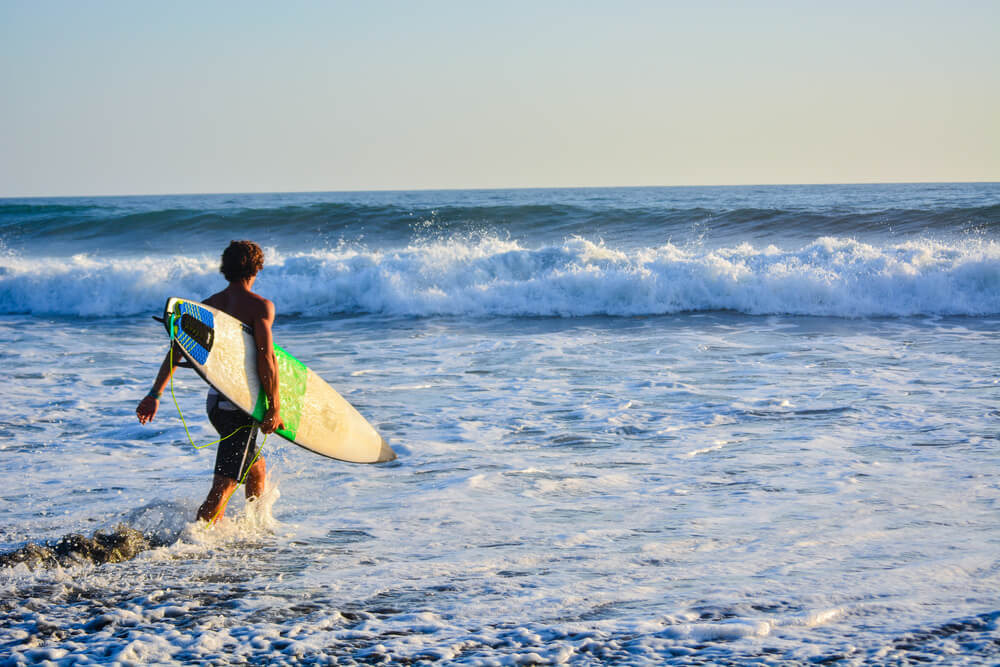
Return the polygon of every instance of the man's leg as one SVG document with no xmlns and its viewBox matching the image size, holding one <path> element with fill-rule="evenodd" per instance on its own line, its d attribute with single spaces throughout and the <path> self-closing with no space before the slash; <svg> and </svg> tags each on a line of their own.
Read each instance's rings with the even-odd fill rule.
<svg viewBox="0 0 1000 667">
<path fill-rule="evenodd" d="M 264 494 L 266 481 L 266 466 L 264 457 L 260 457 L 249 469 L 245 479 L 245 493 L 247 499 L 259 498 Z"/>
<path fill-rule="evenodd" d="M 237 479 L 243 479 L 247 485 L 247 497 L 259 497 L 264 491 L 266 468 L 261 457 L 250 468 L 244 469 L 245 462 L 257 456 L 256 442 L 257 428 L 253 420 L 237 410 L 220 410 L 218 395 L 210 395 L 206 407 L 209 418 L 214 428 L 223 438 L 218 447 L 212 486 L 205 501 L 198 510 L 197 516 L 199 520 L 212 521 L 223 516 L 228 501 L 237 486 Z"/>
<path fill-rule="evenodd" d="M 226 505 L 230 496 L 235 489 L 237 482 L 230 478 L 216 473 L 213 478 L 212 486 L 205 500 L 198 510 L 196 519 L 210 522 L 224 515 Z"/>
</svg>

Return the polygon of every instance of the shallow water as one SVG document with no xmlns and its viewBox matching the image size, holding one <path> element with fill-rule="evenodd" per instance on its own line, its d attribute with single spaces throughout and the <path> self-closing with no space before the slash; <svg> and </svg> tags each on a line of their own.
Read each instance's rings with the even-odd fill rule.
<svg viewBox="0 0 1000 667">
<path fill-rule="evenodd" d="M 161 347 L 156 322 L 66 322 L 7 316 L 0 323 L 6 344 L 31 327 L 33 345 L 4 344 L 6 368 L 18 382 L 20 411 L 5 411 L 4 500 L 12 517 L 2 537 L 6 547 L 126 521 L 173 540 L 126 563 L 2 573 L 0 646 L 15 659 L 169 660 L 364 662 L 383 660 L 642 662 L 808 661 L 818 658 L 884 662 L 932 659 L 973 663 L 997 657 L 999 498 L 996 319 L 858 320 L 706 314 L 666 317 L 551 319 L 397 319 L 380 317 L 298 320 L 275 329 L 282 344 L 328 378 L 391 440 L 401 457 L 390 465 L 358 466 L 329 461 L 272 438 L 266 448 L 274 497 L 248 515 L 235 500 L 230 523 L 206 532 L 187 524 L 209 481 L 212 454 L 186 444 L 175 410 L 166 401 L 152 427 L 140 427 L 129 414 L 147 379 L 120 381 L 138 367 L 151 371 Z M 188 372 L 174 386 L 193 434 L 207 442 L 200 380 Z M 33 373 L 43 351 L 62 360 Z M 81 351 L 81 335 L 98 342 Z"/>
</svg>

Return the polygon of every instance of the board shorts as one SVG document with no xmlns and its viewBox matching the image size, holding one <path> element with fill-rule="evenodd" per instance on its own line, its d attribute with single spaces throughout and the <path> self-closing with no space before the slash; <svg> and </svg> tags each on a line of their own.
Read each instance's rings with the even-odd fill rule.
<svg viewBox="0 0 1000 667">
<path fill-rule="evenodd" d="M 241 410 L 220 407 L 220 403 L 224 406 L 232 405 L 217 393 L 210 392 L 206 401 L 206 410 L 210 421 L 215 429 L 223 439 L 219 442 L 214 470 L 215 474 L 223 476 L 238 482 L 242 481 L 257 457 L 259 449 L 256 445 L 258 426 L 254 420 Z"/>
</svg>

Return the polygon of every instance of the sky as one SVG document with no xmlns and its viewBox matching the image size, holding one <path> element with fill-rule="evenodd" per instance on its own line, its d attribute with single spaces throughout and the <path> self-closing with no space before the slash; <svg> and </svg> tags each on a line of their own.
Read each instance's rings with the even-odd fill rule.
<svg viewBox="0 0 1000 667">
<path fill-rule="evenodd" d="M 0 0 L 0 197 L 31 196 L 477 188 L 977 181 L 1000 181 L 1000 1 L 733 2 L 477 0 L 261 2 Z"/>
</svg>

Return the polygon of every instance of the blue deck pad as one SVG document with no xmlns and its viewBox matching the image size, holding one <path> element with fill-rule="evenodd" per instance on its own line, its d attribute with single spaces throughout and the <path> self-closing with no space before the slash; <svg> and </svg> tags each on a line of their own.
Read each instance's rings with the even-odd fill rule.
<svg viewBox="0 0 1000 667">
<path fill-rule="evenodd" d="M 198 320 L 214 330 L 214 317 L 210 311 L 195 304 L 187 302 L 180 302 L 176 308 L 177 320 L 175 337 L 178 342 L 194 361 L 202 365 L 206 364 L 208 357 L 209 351 L 180 328 L 180 317 L 187 315 Z"/>
</svg>

